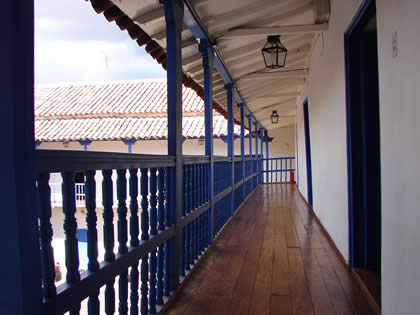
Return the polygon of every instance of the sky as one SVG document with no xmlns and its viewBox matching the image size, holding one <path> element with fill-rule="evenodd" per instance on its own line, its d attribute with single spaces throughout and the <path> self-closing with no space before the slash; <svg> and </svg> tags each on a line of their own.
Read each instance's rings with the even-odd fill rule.
<svg viewBox="0 0 420 315">
<path fill-rule="evenodd" d="M 35 5 L 35 81 L 37 85 L 46 84 L 101 81 L 142 79 L 151 78 L 166 78 L 166 71 L 154 59 L 147 54 L 143 47 L 139 47 L 136 42 L 131 39 L 126 31 L 121 31 L 115 22 L 109 23 L 102 14 L 97 14 L 91 6 L 90 2 L 83 0 L 36 0 Z"/>
</svg>

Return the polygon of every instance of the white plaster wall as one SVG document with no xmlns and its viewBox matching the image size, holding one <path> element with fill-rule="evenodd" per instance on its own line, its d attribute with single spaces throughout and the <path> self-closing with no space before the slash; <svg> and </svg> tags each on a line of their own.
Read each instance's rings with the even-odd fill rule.
<svg viewBox="0 0 420 315">
<path fill-rule="evenodd" d="M 347 161 L 346 146 L 346 113 L 345 92 L 344 33 L 360 5 L 362 0 L 331 0 L 331 17 L 329 23 L 329 31 L 317 37 L 309 62 L 310 73 L 297 104 L 298 143 L 299 169 L 299 188 L 303 195 L 307 198 L 305 147 L 303 116 L 303 101 L 308 98 L 312 169 L 313 207 L 315 212 L 333 239 L 339 250 L 347 261 L 349 256 L 348 237 Z"/>
<path fill-rule="evenodd" d="M 284 128 L 278 128 L 269 130 L 269 136 L 274 137 L 273 141 L 269 145 L 269 157 L 291 157 L 295 156 L 295 127 L 286 127 Z M 263 152 L 265 156 L 265 143 L 264 146 L 264 150 Z"/>
<path fill-rule="evenodd" d="M 420 0 L 377 0 L 378 30 L 380 101 L 381 143 L 382 217 L 382 304 L 383 314 L 419 314 L 420 310 L 419 288 L 420 278 L 420 255 L 419 251 L 420 237 L 420 213 L 419 209 L 420 199 L 418 183 L 420 176 L 419 162 L 420 158 L 420 91 L 420 19 Z M 397 31 L 398 45 L 398 54 L 396 58 L 392 58 L 392 35 Z"/>
<path fill-rule="evenodd" d="M 308 199 L 307 190 L 306 154 L 305 147 L 305 136 L 304 132 L 303 111 L 303 104 L 297 104 L 296 117 L 296 166 L 297 174 L 296 181 L 299 190 L 302 195 L 306 200 Z"/>
<path fill-rule="evenodd" d="M 418 314 L 420 307 L 418 292 L 420 256 L 417 249 L 420 242 L 420 230 L 418 226 L 420 219 L 418 186 L 420 151 L 418 140 L 420 136 L 420 98 L 419 93 L 420 83 L 420 38 L 418 34 L 420 27 L 419 15 L 420 11 L 420 2 L 416 0 L 377 0 L 379 74 L 380 94 L 382 196 L 382 314 Z M 309 61 L 310 75 L 297 102 L 297 144 L 299 189 L 306 198 L 306 171 L 303 114 L 302 106 L 304 99 L 308 97 L 311 141 L 314 210 L 326 228 L 344 257 L 348 260 L 348 225 L 345 99 L 344 44 L 343 35 L 360 5 L 361 0 L 331 0 L 332 13 L 328 32 L 318 39 Z M 398 32 L 398 57 L 392 58 L 392 37 L 394 32 Z"/>
<path fill-rule="evenodd" d="M 295 151 L 294 128 L 277 128 L 279 129 L 270 130 L 269 135 L 275 139 L 270 144 L 270 156 L 274 157 L 287 156 L 293 156 Z M 167 154 L 167 140 L 154 140 L 152 141 L 137 141 L 132 147 L 132 153 L 151 154 Z M 88 151 L 118 152 L 127 153 L 129 148 L 121 141 L 93 141 L 87 148 Z M 200 144 L 200 140 L 195 139 L 185 140 L 183 144 L 183 153 L 186 155 L 204 155 L 205 148 L 204 143 Z M 44 142 L 40 144 L 39 149 L 83 150 L 83 146 L 77 142 L 70 142 L 65 146 L 60 142 Z M 227 156 L 227 144 L 220 139 L 214 139 L 214 155 Z M 234 151 L 235 155 L 240 155 L 240 140 L 238 137 L 234 142 Z M 245 140 L 245 154 L 249 154 L 249 145 L 248 138 L 246 135 Z M 252 152 L 255 153 L 255 137 L 252 140 Z M 265 143 L 264 145 L 264 155 L 265 153 Z M 260 152 L 260 143 L 258 149 Z"/>
</svg>

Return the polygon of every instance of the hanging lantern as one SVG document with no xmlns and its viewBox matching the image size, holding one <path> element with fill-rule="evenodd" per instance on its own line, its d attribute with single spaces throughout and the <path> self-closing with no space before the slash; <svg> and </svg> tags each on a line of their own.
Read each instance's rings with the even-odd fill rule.
<svg viewBox="0 0 420 315">
<path fill-rule="evenodd" d="M 280 39 L 280 35 L 272 35 L 267 37 L 267 42 L 264 46 L 262 50 L 262 54 L 264 59 L 265 66 L 268 68 L 275 69 L 284 67 L 287 55 L 287 48 L 281 43 Z"/>
<path fill-rule="evenodd" d="M 277 110 L 273 110 L 272 114 L 271 115 L 271 120 L 273 124 L 277 124 L 279 119 L 279 113 L 278 115 Z"/>
</svg>

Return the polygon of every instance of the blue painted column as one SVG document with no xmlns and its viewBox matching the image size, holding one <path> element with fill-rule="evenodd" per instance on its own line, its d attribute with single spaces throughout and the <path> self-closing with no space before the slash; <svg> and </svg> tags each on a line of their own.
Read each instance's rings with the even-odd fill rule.
<svg viewBox="0 0 420 315">
<path fill-rule="evenodd" d="M 132 153 L 132 144 L 133 146 L 136 142 L 136 139 L 132 138 L 130 139 L 122 139 L 123 143 L 127 145 L 128 147 L 128 153 Z"/>
<path fill-rule="evenodd" d="M 248 117 L 249 136 L 249 157 L 251 158 L 250 167 L 250 174 L 252 174 L 252 118 L 249 114 L 247 117 Z"/>
<path fill-rule="evenodd" d="M 165 12 L 167 48 L 167 69 L 168 129 L 168 155 L 176 156 L 176 167 L 170 169 L 169 186 L 168 192 L 169 196 L 170 213 L 175 215 L 174 221 L 175 227 L 175 240 L 171 240 L 169 248 L 174 251 L 172 257 L 174 257 L 171 290 L 174 290 L 179 285 L 180 256 L 182 243 L 182 229 L 181 225 L 182 209 L 182 196 L 183 172 L 182 149 L 182 60 L 181 34 L 183 22 L 184 6 L 182 1 L 178 0 L 163 0 Z"/>
<path fill-rule="evenodd" d="M 239 104 L 240 108 L 240 112 L 241 130 L 240 140 L 241 144 L 241 148 L 242 168 L 242 201 L 246 200 L 245 199 L 245 187 L 244 183 L 245 177 L 245 158 L 244 160 L 245 154 L 245 141 L 244 143 L 245 137 L 245 130 L 244 111 L 244 105 L 245 104 L 241 103 Z"/>
<path fill-rule="evenodd" d="M 0 131 L 3 136 L 2 144 L 5 148 L 0 156 L 0 160 L 2 167 L 2 175 L 0 183 L 0 197 L 2 201 L 2 226 L 0 230 L 1 243 L 0 250 L 4 255 L 0 263 L 0 314 L 40 314 L 42 305 L 40 253 L 40 242 L 38 232 L 38 212 L 35 200 L 35 151 L 34 128 L 33 84 L 34 70 L 33 60 L 34 56 L 33 1 L 29 0 L 18 1 L 4 0 L 1 6 L 3 16 L 0 20 L 0 30 L 2 41 L 2 48 L 0 52 L 0 90 L 1 94 L 0 105 Z"/>
<path fill-rule="evenodd" d="M 266 170 L 268 171 L 269 169 L 269 146 L 268 135 L 268 131 L 266 130 L 264 131 L 264 135 L 266 146 L 266 157 L 265 155 L 266 161 Z M 269 181 L 269 173 L 270 172 L 266 172 L 266 183 L 270 182 Z"/>
<path fill-rule="evenodd" d="M 255 151 L 256 159 L 258 159 L 258 125 L 257 121 L 254 122 L 255 130 Z M 257 167 L 255 171 L 258 171 L 258 167 Z"/>
<path fill-rule="evenodd" d="M 205 120 L 205 154 L 210 157 L 210 174 L 208 182 L 210 205 L 210 242 L 212 242 L 214 235 L 214 170 L 213 147 L 213 112 L 212 89 L 212 74 L 214 63 L 214 53 L 211 44 L 205 39 L 201 39 L 199 47 L 202 55 L 202 61 L 204 73 L 204 96 L 205 114 L 204 112 Z"/>
<path fill-rule="evenodd" d="M 264 148 L 263 147 L 263 142 L 264 128 L 261 127 L 260 130 L 260 152 L 261 158 L 259 162 L 260 167 L 260 171 L 262 172 L 264 168 L 263 165 L 263 157 L 264 159 L 263 152 Z M 263 173 L 261 173 L 261 175 L 259 177 L 259 182 L 262 183 L 263 181 Z"/>
<path fill-rule="evenodd" d="M 231 169 L 230 184 L 233 189 L 235 181 L 234 178 L 234 132 L 233 127 L 234 129 L 233 123 L 234 119 L 233 114 L 233 88 L 232 84 L 226 84 L 225 87 L 227 91 L 227 101 L 228 117 L 227 121 L 228 147 L 228 155 L 232 160 L 231 165 Z M 232 190 L 230 201 L 231 205 L 230 206 L 229 214 L 232 216 L 234 207 L 234 191 Z"/>
<path fill-rule="evenodd" d="M 87 152 L 87 146 L 89 146 L 92 142 L 93 141 L 89 140 L 85 139 L 87 140 L 79 140 L 79 142 L 83 147 L 85 152 L 86 150 Z"/>
<path fill-rule="evenodd" d="M 254 164 L 255 166 L 254 173 L 256 173 L 259 171 L 258 160 L 259 162 L 258 153 L 258 124 L 256 120 L 254 121 L 255 131 L 255 160 Z M 258 177 L 253 177 L 252 181 L 253 180 L 254 185 L 253 189 L 258 183 Z"/>
</svg>

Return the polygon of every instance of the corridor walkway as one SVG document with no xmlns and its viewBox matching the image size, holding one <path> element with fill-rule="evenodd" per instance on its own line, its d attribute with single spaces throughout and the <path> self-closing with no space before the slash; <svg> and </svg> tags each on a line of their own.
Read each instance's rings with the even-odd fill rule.
<svg viewBox="0 0 420 315">
<path fill-rule="evenodd" d="M 294 185 L 286 184 L 272 184 L 259 187 L 228 225 L 225 230 L 214 243 L 208 254 L 198 266 L 164 314 L 259 314 L 373 314 L 359 287 L 337 255 L 322 230 L 308 210 Z"/>
</svg>

